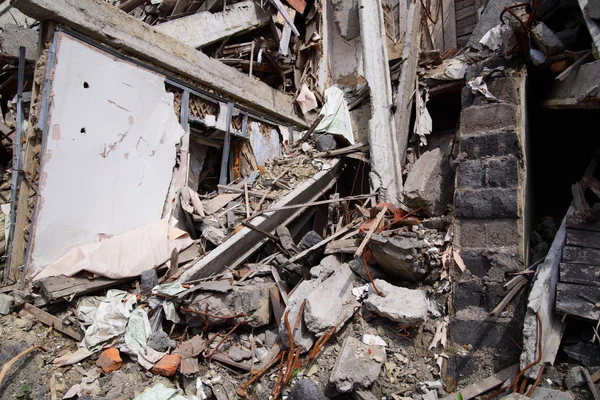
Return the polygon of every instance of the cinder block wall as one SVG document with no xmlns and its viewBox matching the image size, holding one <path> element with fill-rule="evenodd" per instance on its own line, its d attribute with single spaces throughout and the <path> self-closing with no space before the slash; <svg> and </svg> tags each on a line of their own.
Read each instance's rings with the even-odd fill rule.
<svg viewBox="0 0 600 400">
<path fill-rule="evenodd" d="M 502 102 L 490 103 L 481 95 L 473 95 L 467 86 L 463 91 L 463 108 L 460 126 L 460 155 L 456 174 L 454 240 L 467 267 L 467 271 L 462 272 L 456 267 L 453 276 L 453 304 L 454 316 L 451 323 L 451 338 L 456 345 L 472 346 L 472 354 L 468 355 L 464 364 L 479 351 L 486 351 L 496 356 L 494 361 L 498 368 L 518 361 L 519 350 L 512 340 L 518 340 L 520 329 L 520 316 L 524 298 L 516 297 L 499 317 L 488 314 L 501 302 L 506 293 L 503 286 L 511 277 L 509 273 L 522 270 L 527 258 L 526 205 L 525 199 L 527 190 L 526 155 L 525 69 L 519 69 L 511 76 L 501 76 L 487 80 L 488 88 Z M 469 68 L 467 79 L 478 76 L 483 71 L 483 64 Z M 457 375 L 461 373 L 460 355 L 454 362 Z"/>
</svg>

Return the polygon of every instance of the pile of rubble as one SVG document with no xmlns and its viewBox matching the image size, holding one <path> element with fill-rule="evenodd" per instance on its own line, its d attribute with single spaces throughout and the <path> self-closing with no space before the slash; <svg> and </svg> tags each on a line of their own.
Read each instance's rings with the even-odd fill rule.
<svg viewBox="0 0 600 400">
<path fill-rule="evenodd" d="M 0 160 L 2 213 L 0 217 L 0 333 L 4 345 L 0 360 L 0 397 L 125 400 L 284 399 L 439 399 L 600 398 L 595 382 L 600 380 L 599 321 L 600 231 L 597 212 L 600 196 L 596 156 L 567 197 L 574 202 L 566 215 L 532 215 L 530 107 L 567 110 L 598 108 L 600 13 L 593 1 L 365 0 L 235 0 L 13 0 L 0 6 Z M 530 85 L 549 86 L 547 92 L 531 96 Z"/>
</svg>

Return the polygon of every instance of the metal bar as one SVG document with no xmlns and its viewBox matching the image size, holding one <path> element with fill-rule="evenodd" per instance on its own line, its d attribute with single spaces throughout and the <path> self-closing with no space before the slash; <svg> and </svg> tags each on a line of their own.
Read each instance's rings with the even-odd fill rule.
<svg viewBox="0 0 600 400">
<path fill-rule="evenodd" d="M 191 117 L 189 115 L 189 105 L 190 91 L 186 87 L 183 91 L 181 107 L 180 114 L 180 123 L 184 130 L 184 131 L 189 132 L 189 121 Z"/>
<path fill-rule="evenodd" d="M 51 77 L 56 61 L 56 52 L 58 45 L 58 31 L 55 31 L 53 37 L 52 43 L 49 50 L 42 91 L 42 101 L 40 107 L 40 116 L 38 120 L 38 126 L 42 133 L 42 144 L 39 157 L 40 159 L 40 170 L 41 172 L 44 160 L 44 149 L 46 148 L 48 125 L 48 121 L 51 87 Z M 32 222 L 32 227 L 30 230 L 21 277 L 20 286 L 22 288 L 24 284 L 25 274 L 28 266 L 28 262 L 31 249 L 32 240 L 35 228 Z M 36 221 L 37 217 L 39 200 L 39 196 L 36 195 L 34 205 L 32 221 Z"/>
<path fill-rule="evenodd" d="M 233 113 L 234 104 L 230 102 L 227 105 L 227 118 L 225 135 L 222 156 L 220 174 L 219 184 L 223 185 L 227 185 L 228 169 L 229 162 L 228 164 L 230 150 L 231 132 L 230 133 L 231 125 L 231 121 Z M 219 188 L 219 195 L 224 191 Z"/>
<path fill-rule="evenodd" d="M 26 49 L 23 45 L 19 49 L 18 72 L 17 98 L 16 137 L 14 143 L 14 153 L 12 169 L 11 192 L 11 211 L 10 218 L 8 255 L 7 262 L 5 266 L 4 283 L 8 283 L 10 272 L 10 263 L 12 259 L 11 255 L 14 241 L 16 214 L 16 204 L 18 197 L 18 188 L 20 180 L 22 143 L 23 135 L 23 92 L 25 65 Z"/>
<path fill-rule="evenodd" d="M 247 128 L 248 118 L 248 114 L 246 113 L 243 114 L 242 123 L 242 131 L 241 133 L 243 137 L 248 138 Z"/>
</svg>

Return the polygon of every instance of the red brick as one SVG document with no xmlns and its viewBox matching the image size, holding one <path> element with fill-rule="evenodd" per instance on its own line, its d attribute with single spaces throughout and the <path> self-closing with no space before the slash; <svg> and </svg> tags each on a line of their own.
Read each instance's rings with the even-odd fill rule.
<svg viewBox="0 0 600 400">
<path fill-rule="evenodd" d="M 165 355 L 151 370 L 152 374 L 159 375 L 169 377 L 174 376 L 180 364 L 181 360 L 180 355 Z"/>
<path fill-rule="evenodd" d="M 110 348 L 103 351 L 95 364 L 99 367 L 105 372 L 103 373 L 108 373 L 119 369 L 122 364 L 122 360 L 120 356 L 119 350 L 115 348 Z"/>
</svg>

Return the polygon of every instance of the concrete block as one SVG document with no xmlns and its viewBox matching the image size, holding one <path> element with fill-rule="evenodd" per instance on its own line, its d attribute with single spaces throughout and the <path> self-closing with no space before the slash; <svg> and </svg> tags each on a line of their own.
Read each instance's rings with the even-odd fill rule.
<svg viewBox="0 0 600 400">
<path fill-rule="evenodd" d="M 424 291 L 419 290 L 415 290 L 394 286 L 383 280 L 374 280 L 375 285 L 385 297 L 379 296 L 371 286 L 368 297 L 363 301 L 366 308 L 385 318 L 389 319 L 395 322 L 410 324 L 421 324 L 427 320 L 428 301 Z"/>
<path fill-rule="evenodd" d="M 495 103 L 481 106 L 472 106 L 462 110 L 461 117 L 461 134 L 462 136 L 480 133 L 485 133 L 500 130 L 510 131 L 515 129 L 517 125 L 517 108 L 515 105 L 503 103 Z"/>
<path fill-rule="evenodd" d="M 587 15 L 589 17 L 596 20 L 600 19 L 600 2 L 596 1 L 588 1 L 587 5 L 585 6 L 584 11 Z"/>
<path fill-rule="evenodd" d="M 519 218 L 519 210 L 517 196 L 517 189 L 490 188 L 488 189 L 457 189 L 455 195 L 455 208 L 456 216 L 467 219 L 484 219 L 507 218 Z"/>
<path fill-rule="evenodd" d="M 357 278 L 348 265 L 349 264 L 343 264 L 335 270 L 331 276 L 321 282 L 306 298 L 306 304 L 304 312 L 304 321 L 308 329 L 317 335 L 320 335 L 330 328 L 336 325 L 340 330 L 346 321 L 351 318 L 354 312 L 354 307 L 359 305 L 352 293 L 353 285 Z"/>
<path fill-rule="evenodd" d="M 370 280 L 365 268 L 363 258 L 355 258 L 348 263 L 349 266 L 355 274 L 359 275 L 363 280 L 368 281 Z M 370 274 L 373 279 L 385 279 L 385 274 L 379 267 L 375 266 L 368 266 Z"/>
<path fill-rule="evenodd" d="M 548 388 L 538 387 L 534 392 L 531 397 L 532 400 L 572 400 L 573 398 L 571 394 L 572 393 L 560 391 Z"/>
<path fill-rule="evenodd" d="M 461 153 L 465 153 L 468 159 L 476 159 L 485 157 L 513 155 L 521 154 L 521 149 L 518 136 L 514 130 L 507 132 L 497 132 L 478 135 L 472 135 L 461 138 L 460 149 Z"/>
<path fill-rule="evenodd" d="M 317 232 L 313 231 L 308 231 L 302 238 L 298 246 L 300 250 L 304 250 L 309 248 L 317 244 L 323 240 L 323 239 Z M 323 257 L 324 252 L 324 248 L 323 248 L 305 257 L 304 260 L 308 265 L 313 266 L 318 265 L 320 261 Z"/>
<path fill-rule="evenodd" d="M 227 293 L 223 293 L 209 292 L 213 295 L 207 298 L 207 292 L 199 291 L 195 296 L 190 308 L 200 312 L 205 312 L 208 304 L 208 312 L 213 315 L 230 316 L 235 313 L 242 313 L 247 315 L 239 318 L 227 319 L 208 318 L 210 327 L 218 327 L 227 324 L 235 324 L 242 320 L 248 320 L 251 327 L 259 327 L 269 324 L 271 320 L 271 307 L 269 291 L 277 286 L 272 281 L 248 280 L 246 285 L 234 287 L 234 290 Z M 204 316 L 192 313 L 185 313 L 186 320 L 187 324 L 193 327 L 203 327 L 206 323 L 206 319 Z"/>
<path fill-rule="evenodd" d="M 395 278 L 413 281 L 423 279 L 429 271 L 425 264 L 423 258 L 419 256 L 419 250 L 423 245 L 422 240 L 412 237 L 403 237 L 399 236 L 387 238 L 374 234 L 371 239 L 369 247 L 378 265 L 384 273 Z"/>
<path fill-rule="evenodd" d="M 320 280 L 316 279 L 306 280 L 297 286 L 291 296 L 289 296 L 287 306 L 285 310 L 288 314 L 288 319 L 292 331 L 292 335 L 295 345 L 301 347 L 303 351 L 308 351 L 313 345 L 315 341 L 315 337 L 313 333 L 309 331 L 303 317 L 297 330 L 295 327 L 295 322 L 298 318 L 302 304 L 309 294 L 320 284 Z M 279 335 L 281 338 L 287 338 L 288 336 L 285 322 L 283 318 L 278 328 Z M 289 345 L 288 340 L 286 339 L 282 341 L 286 347 Z"/>
<path fill-rule="evenodd" d="M 479 42 L 484 35 L 492 28 L 499 24 L 499 15 L 504 9 L 506 7 L 519 1 L 515 0 L 495 0 L 491 1 L 485 2 L 485 7 L 473 32 L 468 42 L 468 46 L 477 49 L 482 49 L 482 46 Z"/>
<path fill-rule="evenodd" d="M 479 308 L 485 306 L 485 300 L 484 285 L 479 279 L 475 279 L 465 282 L 454 282 L 454 295 L 453 299 L 454 309 L 456 311 L 471 307 L 475 307 Z"/>
<path fill-rule="evenodd" d="M 465 219 L 458 219 L 455 224 L 455 242 L 462 250 L 471 249 L 493 249 L 506 248 L 512 250 L 516 253 L 521 241 L 519 233 L 518 221 L 514 219 L 508 219 L 486 220 L 473 219 L 469 220 Z"/>
<path fill-rule="evenodd" d="M 170 348 L 175 349 L 177 344 L 174 340 L 170 339 L 168 334 L 162 330 L 157 331 L 159 332 L 154 332 L 149 335 L 148 342 L 148 346 L 155 350 L 159 352 L 166 352 Z"/>
<path fill-rule="evenodd" d="M 338 392 L 345 393 L 358 389 L 364 389 L 370 387 L 378 377 L 382 366 L 386 359 L 385 347 L 379 346 L 370 346 L 365 344 L 360 340 L 349 335 L 344 341 L 338 358 L 330 376 L 330 381 L 335 387 Z"/>
<path fill-rule="evenodd" d="M 323 280 L 330 276 L 333 272 L 341 266 L 340 256 L 336 254 L 332 254 L 327 256 L 322 259 L 318 265 L 310 269 L 311 278 L 315 278 Z"/>
<path fill-rule="evenodd" d="M 482 75 L 484 68 L 494 69 L 499 67 L 503 67 L 505 68 L 509 66 L 510 61 L 499 55 L 495 56 L 492 56 L 482 61 L 467 67 L 465 81 L 468 82 L 472 79 Z M 461 95 L 461 101 L 462 109 L 465 109 L 475 104 L 474 101 L 477 98 L 481 99 L 484 97 L 473 94 L 469 86 L 465 86 L 462 90 Z"/>
<path fill-rule="evenodd" d="M 513 77 L 496 77 L 486 82 L 489 91 L 498 99 L 505 103 L 517 105 L 520 103 L 520 93 L 519 95 L 520 79 Z M 474 97 L 473 105 L 482 105 L 489 104 L 484 96 L 479 95 Z"/>
<path fill-rule="evenodd" d="M 470 249 L 461 249 L 460 255 L 464 262 L 470 274 L 478 278 L 483 278 L 488 272 L 491 267 L 490 261 L 484 254 L 484 249 L 468 250 Z M 459 275 L 458 277 L 459 281 L 463 275 Z"/>
<path fill-rule="evenodd" d="M 534 42 L 546 56 L 551 56 L 556 55 L 560 53 L 564 50 L 564 45 L 551 29 L 547 27 L 544 23 L 540 21 L 535 24 L 532 30 L 532 38 Z"/>
<path fill-rule="evenodd" d="M 518 326 L 518 321 L 514 321 L 509 318 L 497 317 L 490 317 L 488 313 L 483 309 L 470 308 L 456 311 L 454 318 L 450 322 L 450 332 L 452 341 L 456 344 L 463 345 L 472 345 L 474 349 L 488 348 L 503 349 L 509 349 L 517 348 L 507 334 L 507 330 L 510 329 L 510 333 L 514 340 L 518 342 L 520 333 Z M 514 361 L 518 362 L 518 354 Z"/>
<path fill-rule="evenodd" d="M 315 145 L 318 151 L 322 151 L 320 152 L 334 150 L 337 148 L 337 143 L 335 140 L 334 136 L 330 134 L 326 134 L 324 135 L 320 135 L 316 138 Z"/>
<path fill-rule="evenodd" d="M 452 203 L 453 182 L 454 172 L 446 156 L 438 148 L 434 150 L 423 153 L 419 159 L 414 163 L 409 173 L 404 187 L 405 197 L 405 201 L 408 206 L 414 208 L 422 208 L 424 213 L 428 216 L 436 216 L 446 214 L 448 204 Z"/>
<path fill-rule="evenodd" d="M 487 160 L 487 165 L 486 174 L 488 187 L 517 187 L 519 184 L 519 164 L 517 158 L 513 156 L 505 156 L 507 157 L 496 158 Z"/>
<path fill-rule="evenodd" d="M 228 355 L 233 361 L 240 362 L 246 359 L 250 359 L 252 357 L 252 353 L 250 350 L 237 346 L 232 346 L 228 351 Z"/>
<path fill-rule="evenodd" d="M 158 278 L 157 273 L 155 269 L 151 269 L 142 272 L 140 278 L 140 287 L 141 291 L 149 291 L 154 287 L 158 285 Z"/>
<path fill-rule="evenodd" d="M 471 160 L 469 161 L 464 161 L 460 163 L 457 169 L 457 188 L 470 188 L 475 189 L 482 188 L 485 184 L 485 179 L 486 165 L 484 160 Z"/>
</svg>

